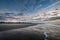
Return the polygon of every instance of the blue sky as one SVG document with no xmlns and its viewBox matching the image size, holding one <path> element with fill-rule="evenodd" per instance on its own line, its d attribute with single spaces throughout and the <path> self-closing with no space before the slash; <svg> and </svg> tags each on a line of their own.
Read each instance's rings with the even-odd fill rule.
<svg viewBox="0 0 60 40">
<path fill-rule="evenodd" d="M 43 9 L 52 4 L 55 2 L 60 1 L 58 0 L 0 0 L 0 11 L 5 12 L 5 11 L 12 12 L 16 12 L 16 13 L 20 12 L 27 13 L 31 13 L 29 14 L 35 13 L 39 10 Z M 40 5 L 40 6 L 39 7 L 39 5 Z"/>
</svg>

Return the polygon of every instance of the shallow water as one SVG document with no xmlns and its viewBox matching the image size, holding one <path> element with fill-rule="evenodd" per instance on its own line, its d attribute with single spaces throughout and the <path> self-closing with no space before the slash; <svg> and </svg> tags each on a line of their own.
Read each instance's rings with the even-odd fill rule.
<svg viewBox="0 0 60 40">
<path fill-rule="evenodd" d="M 47 32 L 44 32 L 45 38 L 45 40 L 48 40 L 47 37 L 48 39 L 48 35 Z"/>
</svg>

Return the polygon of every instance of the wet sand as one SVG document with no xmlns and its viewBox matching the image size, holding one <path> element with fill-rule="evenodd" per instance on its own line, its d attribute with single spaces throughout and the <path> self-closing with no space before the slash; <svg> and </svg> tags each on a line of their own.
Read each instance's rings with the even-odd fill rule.
<svg viewBox="0 0 60 40">
<path fill-rule="evenodd" d="M 4 31 L 14 29 L 24 28 L 27 27 L 36 25 L 38 24 L 0 24 L 0 31 Z"/>
<path fill-rule="evenodd" d="M 0 40 L 60 40 L 60 26 L 59 25 L 49 24 L 40 24 L 32 26 L 31 26 L 24 28 L 13 29 L 9 30 L 3 31 L 0 32 Z"/>
</svg>

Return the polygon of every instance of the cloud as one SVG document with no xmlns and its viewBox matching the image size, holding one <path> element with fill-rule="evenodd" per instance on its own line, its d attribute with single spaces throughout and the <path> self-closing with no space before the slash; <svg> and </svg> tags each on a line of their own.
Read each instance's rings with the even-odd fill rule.
<svg viewBox="0 0 60 40">
<path fill-rule="evenodd" d="M 3 21 L 1 20 L 5 21 L 7 19 L 13 18 L 14 16 L 14 14 L 12 13 L 0 13 L 0 21 Z"/>
<path fill-rule="evenodd" d="M 55 2 L 45 8 L 44 8 L 41 10 L 39 11 L 43 11 L 41 12 L 45 13 L 52 10 L 57 8 L 60 7 L 60 0 L 59 0 Z M 52 1 L 53 1 L 54 0 L 52 0 Z"/>
<path fill-rule="evenodd" d="M 6 17 L 0 16 L 0 20 L 4 20 L 5 18 Z"/>
<path fill-rule="evenodd" d="M 16 13 L 18 14 L 10 13 L 0 13 L 0 23 L 3 19 L 3 23 L 4 21 L 7 22 L 16 22 L 25 21 L 29 21 L 32 17 L 31 16 L 24 13 Z"/>
<path fill-rule="evenodd" d="M 53 17 L 47 19 L 50 21 L 56 20 L 60 19 L 60 16 L 56 17 Z"/>
</svg>

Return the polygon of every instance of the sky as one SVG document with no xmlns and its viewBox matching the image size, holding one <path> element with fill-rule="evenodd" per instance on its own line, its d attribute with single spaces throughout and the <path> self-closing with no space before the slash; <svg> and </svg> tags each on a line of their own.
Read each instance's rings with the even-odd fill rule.
<svg viewBox="0 0 60 40">
<path fill-rule="evenodd" d="M 47 10 L 50 10 L 50 8 L 53 9 L 53 6 L 52 5 L 54 5 L 57 2 L 57 3 L 59 2 L 60 3 L 59 0 L 0 0 L 0 20 L 4 20 L 7 19 L 10 20 L 12 18 L 12 19 L 15 19 L 15 17 L 17 17 L 17 16 L 26 15 L 26 14 L 31 14 L 32 15 L 32 14 L 37 14 L 37 13 L 40 13 L 41 14 L 41 10 L 46 11 L 46 8 Z M 57 8 L 56 5 L 54 7 L 56 7 Z M 58 7 L 60 6 L 60 4 L 59 5 Z M 51 7 L 52 6 L 52 8 Z M 9 18 L 9 19 L 8 18 Z"/>
<path fill-rule="evenodd" d="M 28 13 L 33 14 L 31 13 L 36 13 L 37 11 L 47 7 L 48 6 L 54 3 L 55 2 L 60 1 L 58 0 L 0 0 L 0 11 L 5 12 L 13 12 L 18 13 L 19 12 Z"/>
</svg>

